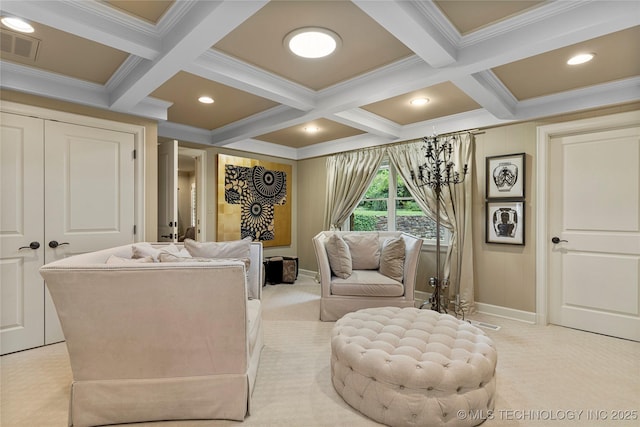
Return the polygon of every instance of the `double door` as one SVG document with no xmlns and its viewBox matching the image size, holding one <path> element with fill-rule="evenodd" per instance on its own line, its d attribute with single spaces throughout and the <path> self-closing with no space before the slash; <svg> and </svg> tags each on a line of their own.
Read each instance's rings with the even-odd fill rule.
<svg viewBox="0 0 640 427">
<path fill-rule="evenodd" d="M 134 200 L 135 182 L 134 135 L 129 133 L 0 112 L 0 164 L 1 194 L 0 211 L 0 351 L 4 354 L 64 340 L 55 309 L 38 269 L 45 264 L 71 255 L 134 242 L 135 205 Z"/>
</svg>

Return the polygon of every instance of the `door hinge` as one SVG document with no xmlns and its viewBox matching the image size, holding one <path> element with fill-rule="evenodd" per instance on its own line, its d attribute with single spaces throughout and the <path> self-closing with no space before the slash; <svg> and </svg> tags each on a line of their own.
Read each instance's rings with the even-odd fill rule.
<svg viewBox="0 0 640 427">
<path fill-rule="evenodd" d="M 135 148 L 133 151 L 133 158 L 134 160 L 137 159 L 137 151 Z"/>
<path fill-rule="evenodd" d="M 136 235 L 137 233 L 137 225 L 134 225 L 133 228 L 133 234 Z"/>
</svg>

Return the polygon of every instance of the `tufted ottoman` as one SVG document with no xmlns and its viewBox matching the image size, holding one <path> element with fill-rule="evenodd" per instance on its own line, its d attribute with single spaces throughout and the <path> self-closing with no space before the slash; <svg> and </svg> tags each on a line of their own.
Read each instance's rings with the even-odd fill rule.
<svg viewBox="0 0 640 427">
<path fill-rule="evenodd" d="M 415 308 L 384 307 L 364 309 L 346 315 L 337 321 L 332 333 L 332 381 L 336 390 L 348 404 L 374 420 L 392 426 L 472 426 L 482 423 L 494 406 L 496 353 L 492 340 L 479 329 L 452 316 Z"/>
</svg>

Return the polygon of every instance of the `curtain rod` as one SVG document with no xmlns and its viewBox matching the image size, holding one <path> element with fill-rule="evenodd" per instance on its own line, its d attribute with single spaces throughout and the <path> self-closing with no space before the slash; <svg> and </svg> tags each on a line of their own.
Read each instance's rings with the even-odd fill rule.
<svg viewBox="0 0 640 427">
<path fill-rule="evenodd" d="M 345 153 L 361 151 L 370 149 L 374 149 L 382 147 L 386 147 L 403 144 L 406 144 L 419 141 L 425 137 L 420 137 L 413 139 L 394 142 L 369 147 L 361 148 L 357 148 L 350 150 L 342 151 L 341 153 Z M 443 134 L 438 134 L 435 136 L 444 136 L 444 137 L 456 134 L 469 133 L 473 135 L 477 135 L 486 133 L 485 131 L 481 131 L 480 129 L 475 128 L 459 131 L 451 132 Z M 335 153 L 328 156 L 339 154 L 339 153 Z"/>
</svg>

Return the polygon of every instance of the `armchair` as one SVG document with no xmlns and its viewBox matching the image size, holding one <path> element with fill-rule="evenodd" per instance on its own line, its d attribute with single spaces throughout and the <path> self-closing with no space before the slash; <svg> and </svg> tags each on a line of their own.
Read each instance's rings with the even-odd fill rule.
<svg viewBox="0 0 640 427">
<path fill-rule="evenodd" d="M 322 231 L 312 239 L 317 261 L 321 287 L 320 321 L 335 321 L 347 313 L 363 308 L 389 306 L 414 307 L 414 292 L 418 263 L 423 240 L 403 232 L 370 232 Z"/>
</svg>

